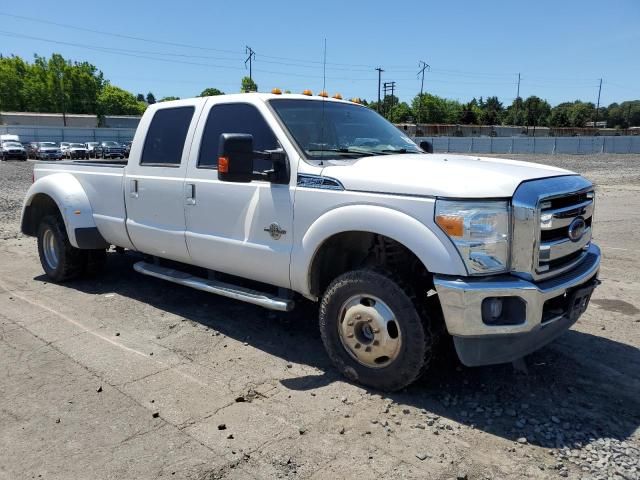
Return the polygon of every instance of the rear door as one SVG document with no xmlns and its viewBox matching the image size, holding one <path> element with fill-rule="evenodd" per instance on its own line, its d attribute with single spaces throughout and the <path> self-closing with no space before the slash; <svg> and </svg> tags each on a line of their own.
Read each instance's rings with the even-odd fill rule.
<svg viewBox="0 0 640 480">
<path fill-rule="evenodd" d="M 145 138 L 134 141 L 126 171 L 124 190 L 127 213 L 127 229 L 131 240 L 137 250 L 152 255 L 183 262 L 190 262 L 185 237 L 184 195 L 184 181 L 192 138 L 203 101 L 198 99 L 191 99 L 167 108 L 158 108 L 153 115 L 144 116 L 137 132 L 146 132 Z"/>
</svg>

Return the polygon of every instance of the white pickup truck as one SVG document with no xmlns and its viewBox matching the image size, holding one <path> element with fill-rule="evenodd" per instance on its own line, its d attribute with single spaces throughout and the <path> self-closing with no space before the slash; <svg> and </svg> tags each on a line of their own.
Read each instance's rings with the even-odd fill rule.
<svg viewBox="0 0 640 480">
<path fill-rule="evenodd" d="M 320 302 L 319 323 L 323 342 L 336 367 L 350 379 L 379 389 L 394 390 L 408 385 L 427 370 L 438 342 L 450 334 L 461 362 L 473 366 L 514 361 L 545 345 L 571 326 L 585 310 L 596 284 L 601 254 L 591 240 L 595 187 L 583 177 L 563 169 L 516 161 L 472 156 L 429 154 L 375 112 L 356 103 L 319 97 L 252 93 L 190 99 L 156 104 L 146 110 L 135 135 L 128 162 L 42 162 L 35 165 L 34 181 L 24 201 L 22 232 L 37 237 L 40 260 L 47 275 L 58 282 L 98 270 L 111 246 L 141 253 L 136 272 L 273 309 L 289 311 L 297 296 Z"/>
</svg>

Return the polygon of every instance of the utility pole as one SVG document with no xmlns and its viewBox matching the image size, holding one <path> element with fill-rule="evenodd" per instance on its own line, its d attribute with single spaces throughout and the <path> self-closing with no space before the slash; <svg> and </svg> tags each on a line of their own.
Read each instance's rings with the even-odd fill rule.
<svg viewBox="0 0 640 480">
<path fill-rule="evenodd" d="M 396 81 L 391 81 L 393 82 L 384 82 L 383 86 L 384 94 L 383 103 L 386 98 L 389 91 L 390 93 L 391 91 L 391 100 L 389 108 L 389 112 L 385 110 L 385 114 L 388 114 L 393 106 L 394 98 L 394 93 Z"/>
<path fill-rule="evenodd" d="M 514 119 L 517 124 L 518 116 L 518 111 L 520 95 L 519 96 L 520 86 L 521 76 L 519 72 L 518 74 L 517 93 L 515 105 L 515 115 Z"/>
<path fill-rule="evenodd" d="M 246 45 L 245 52 L 248 56 L 246 60 L 245 61 L 245 68 L 247 64 L 248 61 L 249 67 L 249 77 L 252 82 L 253 82 L 252 77 L 252 62 L 255 58 L 255 53 L 252 49 L 251 47 L 247 46 Z"/>
<path fill-rule="evenodd" d="M 599 107 L 601 94 L 602 83 L 602 79 L 601 77 L 599 84 L 598 96 L 597 100 L 597 104 L 595 112 L 594 128 L 597 128 L 597 124 L 599 111 Z"/>
<path fill-rule="evenodd" d="M 420 61 L 419 64 L 420 72 L 419 70 L 418 75 L 421 75 L 421 82 L 420 97 L 418 112 L 418 124 L 421 123 L 422 105 L 424 86 L 424 78 L 425 70 L 430 69 L 430 67 L 425 61 Z"/>
<path fill-rule="evenodd" d="M 380 92 L 381 86 L 381 74 L 384 70 L 380 67 L 376 67 L 378 68 L 374 69 L 378 71 L 378 103 L 377 107 L 378 113 L 381 113 L 381 97 L 380 99 L 381 90 Z"/>
</svg>

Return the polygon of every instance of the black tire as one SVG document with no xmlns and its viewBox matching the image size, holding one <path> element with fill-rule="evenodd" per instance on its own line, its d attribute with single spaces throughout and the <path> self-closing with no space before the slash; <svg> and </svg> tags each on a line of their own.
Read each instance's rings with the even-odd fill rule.
<svg viewBox="0 0 640 480">
<path fill-rule="evenodd" d="M 429 366 L 435 347 L 435 337 L 432 333 L 432 320 L 426 311 L 418 303 L 411 287 L 386 271 L 368 270 L 357 270 L 343 274 L 332 282 L 327 289 L 322 299 L 319 318 L 320 333 L 326 350 L 334 365 L 350 380 L 384 391 L 394 391 L 405 387 L 419 378 Z M 402 338 L 401 346 L 394 360 L 386 366 L 376 368 L 365 365 L 356 360 L 342 343 L 339 332 L 340 310 L 348 299 L 362 294 L 374 296 L 383 301 L 392 311 Z"/>
<path fill-rule="evenodd" d="M 85 251 L 76 248 L 71 245 L 69 241 L 65 226 L 60 217 L 56 215 L 50 215 L 43 218 L 38 228 L 38 252 L 43 269 L 48 277 L 57 282 L 63 282 L 76 278 L 84 272 L 87 264 L 87 255 Z M 50 265 L 45 256 L 44 246 L 46 233 L 49 231 L 57 245 L 57 254 L 58 256 L 57 265 Z"/>
</svg>

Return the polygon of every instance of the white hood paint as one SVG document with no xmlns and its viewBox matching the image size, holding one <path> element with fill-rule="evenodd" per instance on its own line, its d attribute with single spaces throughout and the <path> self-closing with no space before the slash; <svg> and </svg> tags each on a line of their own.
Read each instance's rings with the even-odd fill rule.
<svg viewBox="0 0 640 480">
<path fill-rule="evenodd" d="M 322 175 L 339 180 L 347 190 L 414 195 L 465 198 L 484 198 L 511 197 L 519 184 L 525 180 L 575 174 L 567 170 L 539 164 L 506 159 L 446 154 L 401 154 L 369 157 L 362 158 L 349 165 L 339 166 L 329 166 L 323 169 Z"/>
</svg>

